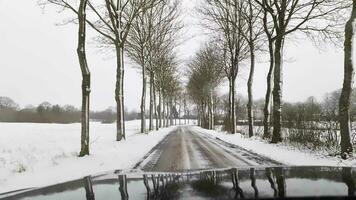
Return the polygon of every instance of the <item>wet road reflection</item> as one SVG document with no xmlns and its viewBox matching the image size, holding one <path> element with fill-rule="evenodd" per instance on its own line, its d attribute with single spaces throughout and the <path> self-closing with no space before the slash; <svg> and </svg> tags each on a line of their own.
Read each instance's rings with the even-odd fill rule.
<svg viewBox="0 0 356 200">
<path fill-rule="evenodd" d="M 82 199 L 86 200 L 115 199 L 120 199 L 124 200 L 133 199 L 162 200 L 160 199 L 247 199 L 270 198 L 299 197 L 330 197 L 334 196 L 347 197 L 353 197 L 355 194 L 355 178 L 353 171 L 356 170 L 352 168 L 314 167 L 270 167 L 268 168 L 235 168 L 219 170 L 209 170 L 179 173 L 156 173 L 152 174 L 135 172 L 126 173 L 121 171 L 90 177 L 86 177 L 80 180 L 72 181 L 67 183 L 33 190 L 11 196 L 8 196 L 3 199 L 24 199 L 28 200 L 37 199 L 41 200 L 64 199 Z"/>
</svg>

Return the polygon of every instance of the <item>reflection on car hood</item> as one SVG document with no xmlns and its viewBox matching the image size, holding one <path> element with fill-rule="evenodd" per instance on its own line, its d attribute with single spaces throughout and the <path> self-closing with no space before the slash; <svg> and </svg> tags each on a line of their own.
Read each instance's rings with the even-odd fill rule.
<svg viewBox="0 0 356 200">
<path fill-rule="evenodd" d="M 238 199 L 272 198 L 319 197 L 349 197 L 355 194 L 355 178 L 354 174 L 355 168 L 330 167 L 255 167 L 253 168 L 236 168 L 224 169 L 191 171 L 175 173 L 149 173 L 137 171 L 116 171 L 94 176 L 86 177 L 82 179 L 43 188 L 33 189 L 27 191 L 14 194 L 7 194 L 0 196 L 5 199 L 48 200 L 56 200 L 60 199 L 71 200 L 78 200 L 82 199 L 91 200 L 128 199 L 132 200 L 141 199 Z"/>
</svg>

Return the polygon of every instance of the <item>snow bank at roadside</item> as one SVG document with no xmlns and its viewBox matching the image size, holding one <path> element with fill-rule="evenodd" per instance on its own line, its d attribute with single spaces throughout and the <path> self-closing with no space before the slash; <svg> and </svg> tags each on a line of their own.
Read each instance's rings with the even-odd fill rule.
<svg viewBox="0 0 356 200">
<path fill-rule="evenodd" d="M 38 187 L 67 181 L 110 170 L 131 168 L 135 164 L 175 127 L 172 127 L 153 132 L 148 135 L 143 134 L 139 134 L 140 121 L 131 121 L 126 123 L 127 134 L 127 140 L 119 142 L 115 142 L 116 134 L 115 124 L 109 124 L 91 123 L 90 129 L 91 139 L 91 155 L 83 158 L 77 158 L 80 146 L 80 124 L 70 124 L 66 125 L 58 124 L 32 124 L 0 123 L 0 193 L 20 189 L 31 187 Z"/>
<path fill-rule="evenodd" d="M 356 160 L 347 160 L 345 161 L 340 158 L 336 157 L 332 157 L 325 155 L 309 151 L 302 151 L 297 149 L 293 147 L 282 144 L 271 144 L 259 138 L 255 137 L 251 138 L 247 138 L 240 134 L 228 134 L 225 132 L 209 130 L 206 130 L 199 127 L 194 127 L 193 130 L 205 134 L 218 138 L 222 140 L 239 146 L 248 150 L 267 157 L 287 165 L 300 166 L 351 166 L 356 165 Z"/>
</svg>

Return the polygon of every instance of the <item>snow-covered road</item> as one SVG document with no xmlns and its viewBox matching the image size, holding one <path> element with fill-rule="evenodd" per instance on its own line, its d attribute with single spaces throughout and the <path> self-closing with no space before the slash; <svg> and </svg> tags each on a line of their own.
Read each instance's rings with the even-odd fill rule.
<svg viewBox="0 0 356 200">
<path fill-rule="evenodd" d="M 235 145 L 232 145 L 212 137 L 206 134 L 202 134 L 196 131 L 193 131 L 193 128 L 189 126 L 181 126 L 174 130 L 161 141 L 137 167 L 147 171 L 170 171 L 168 172 L 199 169 L 237 167 L 244 166 L 258 166 L 263 165 L 270 166 L 279 165 L 280 163 L 265 157 L 246 150 Z"/>
</svg>

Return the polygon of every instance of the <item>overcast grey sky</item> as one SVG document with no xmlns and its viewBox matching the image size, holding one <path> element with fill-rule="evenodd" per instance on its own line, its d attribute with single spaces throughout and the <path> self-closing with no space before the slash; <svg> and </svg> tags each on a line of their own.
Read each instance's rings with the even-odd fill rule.
<svg viewBox="0 0 356 200">
<path fill-rule="evenodd" d="M 74 25 L 58 26 L 54 25 L 62 20 L 66 15 L 57 12 L 53 7 L 47 9 L 43 12 L 36 4 L 37 0 L 16 1 L 12 0 L 0 0 L 0 96 L 9 96 L 22 106 L 29 104 L 36 105 L 44 101 L 59 104 L 71 104 L 79 107 L 81 100 L 81 75 L 75 51 L 77 42 L 76 38 L 78 28 Z M 341 88 L 343 72 L 343 58 L 342 49 L 334 49 L 330 47 L 321 51 L 307 41 L 287 42 L 284 55 L 287 61 L 284 66 L 284 100 L 293 102 L 305 100 L 308 96 L 314 96 L 321 100 L 325 93 Z M 94 44 L 88 46 L 88 60 L 92 75 L 92 88 L 91 109 L 100 110 L 115 105 L 114 97 L 115 75 L 115 59 L 111 56 L 100 53 Z M 187 36 L 196 35 L 193 39 L 187 41 L 179 50 L 179 54 L 183 60 L 187 59 L 192 56 L 204 39 L 198 27 L 194 27 L 196 23 L 191 13 L 195 3 L 190 0 L 184 0 L 186 29 Z M 125 90 L 126 100 L 125 104 L 130 110 L 139 108 L 140 101 L 141 79 L 138 69 L 134 68 L 129 64 L 126 68 Z M 260 98 L 264 96 L 266 85 L 265 80 L 268 64 L 264 59 L 260 58 L 257 64 L 254 91 L 255 98 Z M 238 82 L 238 92 L 246 95 L 246 83 L 248 68 L 242 69 Z"/>
</svg>

